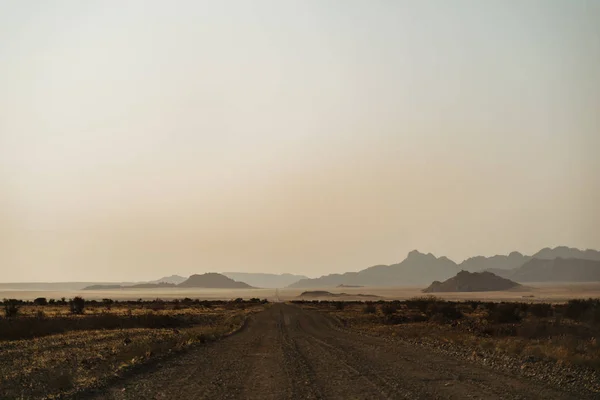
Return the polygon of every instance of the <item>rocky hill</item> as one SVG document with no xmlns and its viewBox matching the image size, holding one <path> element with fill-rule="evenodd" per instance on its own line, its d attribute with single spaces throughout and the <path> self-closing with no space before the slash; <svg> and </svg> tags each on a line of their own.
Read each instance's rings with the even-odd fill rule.
<svg viewBox="0 0 600 400">
<path fill-rule="evenodd" d="M 436 257 L 430 253 L 425 255 L 415 250 L 410 252 L 405 260 L 400 263 L 391 265 L 378 265 L 356 272 L 350 272 L 342 274 L 332 274 L 313 279 L 303 279 L 289 286 L 291 288 L 304 288 L 327 287 L 343 285 L 362 286 L 399 286 L 422 285 L 437 279 L 447 279 L 459 271 L 458 266 L 452 261 L 445 257 Z"/>
<path fill-rule="evenodd" d="M 206 273 L 200 275 L 196 274 L 191 276 L 185 281 L 176 286 L 178 287 L 193 288 L 210 288 L 219 289 L 223 288 L 232 289 L 236 289 L 253 288 L 253 287 L 243 282 L 239 282 L 219 273 Z"/>
<path fill-rule="evenodd" d="M 422 291 L 425 293 L 448 292 L 470 292 L 493 291 L 502 291 L 512 289 L 521 286 L 517 283 L 512 281 L 498 276 L 489 272 L 476 272 L 472 273 L 467 271 L 461 271 L 455 276 L 443 282 L 435 281 L 427 288 Z"/>
<path fill-rule="evenodd" d="M 254 287 L 267 288 L 283 288 L 302 279 L 309 279 L 305 276 L 301 275 L 296 275 L 287 273 L 281 274 L 257 273 L 231 272 L 225 272 L 222 274 L 234 280 L 245 282 Z"/>
</svg>

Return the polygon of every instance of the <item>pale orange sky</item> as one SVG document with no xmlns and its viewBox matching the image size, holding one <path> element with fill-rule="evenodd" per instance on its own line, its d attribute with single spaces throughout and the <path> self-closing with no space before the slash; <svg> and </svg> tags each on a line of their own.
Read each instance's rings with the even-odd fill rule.
<svg viewBox="0 0 600 400">
<path fill-rule="evenodd" d="M 253 2 L 71 1 L 35 2 L 5 1 L 0 22 L 0 281 L 139 280 L 212 271 L 289 272 L 312 276 L 398 262 L 413 248 L 458 260 L 475 255 L 505 254 L 514 250 L 529 254 L 547 246 L 600 247 L 600 3 L 592 1 L 403 1 L 264 1 Z"/>
</svg>

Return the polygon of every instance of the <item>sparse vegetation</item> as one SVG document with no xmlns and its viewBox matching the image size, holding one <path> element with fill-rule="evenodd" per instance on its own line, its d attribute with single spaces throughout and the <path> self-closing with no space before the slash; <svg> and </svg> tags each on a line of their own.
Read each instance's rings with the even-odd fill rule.
<svg viewBox="0 0 600 400">
<path fill-rule="evenodd" d="M 365 314 L 375 314 L 377 311 L 377 309 L 375 305 L 371 302 L 367 302 L 363 310 Z"/>
<path fill-rule="evenodd" d="M 218 339 L 240 328 L 249 314 L 263 309 L 262 301 L 203 301 L 188 299 L 176 302 L 158 300 L 137 302 L 87 301 L 81 298 L 75 298 L 70 301 L 63 300 L 42 305 L 39 301 L 29 302 L 10 300 L 3 301 L 6 318 L 0 318 L 0 397 L 10 399 L 53 397 L 60 395 L 74 395 L 82 390 L 100 385 L 108 379 L 149 361 L 184 349 L 190 346 Z"/>
<path fill-rule="evenodd" d="M 13 299 L 6 299 L 3 301 L 5 317 L 8 319 L 16 317 L 19 313 L 19 308 L 18 301 Z"/>
<path fill-rule="evenodd" d="M 46 298 L 42 297 L 38 298 L 37 298 L 32 302 L 36 305 L 40 306 L 44 306 L 48 304 L 48 302 Z"/>
<path fill-rule="evenodd" d="M 84 313 L 85 304 L 85 300 L 81 297 L 78 296 L 69 301 L 70 310 L 72 314 L 77 314 L 79 315 Z"/>
<path fill-rule="evenodd" d="M 381 305 L 381 310 L 384 315 L 389 316 L 393 315 L 398 309 L 398 303 L 394 302 L 387 302 Z"/>
<path fill-rule="evenodd" d="M 294 302 L 304 306 L 330 313 L 346 327 L 378 335 L 392 335 L 398 338 L 441 345 L 450 342 L 477 352 L 484 351 L 513 357 L 564 363 L 575 366 L 585 366 L 600 371 L 600 346 L 597 339 L 600 335 L 600 299 L 573 300 L 563 304 L 506 302 L 500 303 L 476 301 L 458 302 L 447 301 L 431 296 L 391 302 L 379 301 L 379 308 L 372 302 L 348 301 L 341 309 L 335 302 L 323 301 L 312 302 L 302 301 Z"/>
</svg>

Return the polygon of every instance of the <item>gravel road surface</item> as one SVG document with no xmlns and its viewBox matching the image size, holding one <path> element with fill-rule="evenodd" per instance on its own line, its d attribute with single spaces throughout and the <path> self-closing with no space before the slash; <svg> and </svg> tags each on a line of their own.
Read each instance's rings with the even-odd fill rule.
<svg viewBox="0 0 600 400">
<path fill-rule="evenodd" d="M 96 397 L 105 399 L 368 399 L 582 399 L 595 397 L 564 392 L 524 378 L 499 372 L 477 364 L 457 359 L 410 344 L 389 342 L 379 338 L 364 336 L 340 328 L 325 315 L 286 304 L 274 304 L 265 311 L 254 316 L 243 330 L 221 341 L 197 347 L 172 359 L 155 365 L 127 379 L 117 382 Z"/>
</svg>

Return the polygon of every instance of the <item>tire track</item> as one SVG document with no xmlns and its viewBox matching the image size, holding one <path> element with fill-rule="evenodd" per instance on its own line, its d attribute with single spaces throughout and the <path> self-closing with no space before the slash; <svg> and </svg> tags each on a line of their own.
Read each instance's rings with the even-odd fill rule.
<svg viewBox="0 0 600 400">
<path fill-rule="evenodd" d="M 279 315 L 278 326 L 282 344 L 282 349 L 284 356 L 284 366 L 291 384 L 291 390 L 293 398 L 312 399 L 323 399 L 324 397 L 317 383 L 315 372 L 307 358 L 299 351 L 297 343 L 290 337 L 288 330 L 288 324 L 282 309 Z"/>
</svg>

